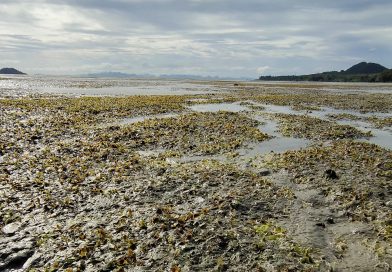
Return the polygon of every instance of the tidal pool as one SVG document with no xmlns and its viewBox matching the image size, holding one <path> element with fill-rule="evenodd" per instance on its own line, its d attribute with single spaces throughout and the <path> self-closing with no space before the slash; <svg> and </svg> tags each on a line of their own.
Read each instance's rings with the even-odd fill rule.
<svg viewBox="0 0 392 272">
<path fill-rule="evenodd" d="M 211 104 L 198 104 L 190 106 L 189 108 L 194 111 L 201 112 L 210 112 L 227 111 L 234 112 L 249 111 L 249 108 L 246 107 L 237 103 L 213 103 Z"/>
<path fill-rule="evenodd" d="M 310 140 L 283 136 L 279 131 L 277 122 L 259 115 L 250 115 L 248 117 L 264 123 L 257 128 L 262 132 L 274 137 L 269 140 L 263 141 L 259 143 L 250 143 L 246 148 L 242 148 L 238 151 L 240 155 L 246 158 L 266 154 L 272 152 L 278 153 L 302 148 L 309 146 L 312 142 Z M 206 104 L 194 105 L 190 107 L 192 110 L 202 112 L 214 112 L 218 111 L 245 112 L 245 115 L 250 109 L 238 103 L 217 103 L 215 104 Z M 260 104 L 256 105 L 262 105 L 266 109 L 262 112 L 273 112 L 277 113 L 282 111 L 286 113 L 291 111 L 289 107 Z"/>
<path fill-rule="evenodd" d="M 258 143 L 250 143 L 247 148 L 243 148 L 239 152 L 241 156 L 248 157 L 265 154 L 271 152 L 280 153 L 290 150 L 294 150 L 307 147 L 312 144 L 312 141 L 303 138 L 285 137 L 279 131 L 277 122 L 263 116 L 254 114 L 250 117 L 263 123 L 259 128 L 259 130 L 274 137 L 272 139 Z M 335 109 L 327 107 L 321 107 L 321 110 L 303 111 L 294 110 L 289 106 L 284 106 L 249 102 L 254 105 L 264 107 L 264 109 L 257 111 L 262 114 L 281 113 L 285 114 L 306 115 L 322 119 L 328 119 L 328 115 L 333 114 L 351 114 L 363 118 L 375 116 L 376 117 L 391 117 L 392 113 L 361 113 L 357 111 Z M 349 125 L 364 131 L 371 131 L 373 137 L 371 137 L 357 140 L 364 141 L 375 144 L 387 149 L 392 149 L 392 129 L 380 129 L 376 128 L 371 124 L 366 122 L 354 120 L 337 120 L 337 124 Z M 223 103 L 199 104 L 190 106 L 191 110 L 202 112 L 231 111 L 234 112 L 244 112 L 246 115 L 251 109 L 238 103 Z"/>
<path fill-rule="evenodd" d="M 360 118 L 379 117 L 381 118 L 386 117 L 392 117 L 392 112 L 384 113 L 376 112 L 362 113 L 357 111 L 336 109 L 328 107 L 320 107 L 321 110 L 317 111 L 318 110 L 306 111 L 305 110 L 299 111 L 294 110 L 289 106 L 284 106 L 264 104 L 255 103 L 255 105 L 263 106 L 265 109 L 259 112 L 266 113 L 277 113 L 301 115 L 306 115 L 326 120 L 328 120 L 329 115 L 334 114 L 348 114 L 356 116 Z M 373 136 L 365 139 L 359 139 L 359 141 L 364 141 L 378 145 L 384 148 L 392 150 L 392 128 L 380 129 L 376 128 L 370 123 L 358 120 L 336 120 L 337 123 L 343 125 L 349 125 L 365 132 L 370 131 Z M 263 119 L 258 118 L 259 121 L 267 122 L 266 125 L 261 127 L 261 130 L 269 134 L 278 137 L 267 142 L 275 145 L 277 141 L 282 148 L 277 147 L 276 150 L 280 150 L 280 152 L 293 149 L 290 147 L 306 147 L 310 143 L 305 143 L 304 139 L 285 137 L 274 134 L 277 129 L 275 123 L 275 128 L 271 129 L 272 123 Z M 287 149 L 282 147 L 287 146 Z"/>
</svg>

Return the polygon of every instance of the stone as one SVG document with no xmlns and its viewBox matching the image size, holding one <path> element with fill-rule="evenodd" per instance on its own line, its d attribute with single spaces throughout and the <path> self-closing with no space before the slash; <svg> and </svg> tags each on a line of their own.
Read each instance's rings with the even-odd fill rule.
<svg viewBox="0 0 392 272">
<path fill-rule="evenodd" d="M 11 223 L 7 225 L 2 228 L 2 232 L 6 235 L 11 236 L 15 234 L 19 229 L 21 225 L 20 223 L 16 222 L 12 223 Z"/>
<path fill-rule="evenodd" d="M 271 174 L 271 171 L 267 169 L 261 169 L 258 173 L 259 176 L 267 176 Z"/>
<path fill-rule="evenodd" d="M 29 249 L 25 249 L 27 250 L 22 250 L 12 254 L 5 258 L 4 262 L 0 262 L 0 271 L 17 270 L 22 269 L 22 268 L 27 261 L 34 253 L 35 252 Z"/>
<path fill-rule="evenodd" d="M 329 169 L 325 171 L 325 176 L 329 179 L 338 179 L 338 175 L 337 174 L 334 170 L 330 169 Z"/>
<path fill-rule="evenodd" d="M 334 224 L 335 222 L 333 218 L 330 217 L 326 220 L 328 224 Z"/>
<path fill-rule="evenodd" d="M 40 260 L 42 256 L 42 254 L 38 253 L 34 253 L 33 256 L 30 257 L 23 265 L 22 269 L 25 271 L 27 271 L 32 265 Z"/>
</svg>

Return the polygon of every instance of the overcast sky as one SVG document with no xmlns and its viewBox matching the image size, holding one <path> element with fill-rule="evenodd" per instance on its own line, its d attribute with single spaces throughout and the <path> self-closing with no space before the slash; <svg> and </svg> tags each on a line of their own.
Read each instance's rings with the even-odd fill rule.
<svg viewBox="0 0 392 272">
<path fill-rule="evenodd" d="M 392 69 L 392 0 L 207 0 L 0 0 L 0 67 L 14 67 L 30 74 L 40 73 L 49 74 L 79 74 L 103 71 L 119 71 L 128 73 L 183 74 L 257 77 L 261 75 L 301 74 L 344 69 L 361 61 L 377 62 Z"/>
</svg>

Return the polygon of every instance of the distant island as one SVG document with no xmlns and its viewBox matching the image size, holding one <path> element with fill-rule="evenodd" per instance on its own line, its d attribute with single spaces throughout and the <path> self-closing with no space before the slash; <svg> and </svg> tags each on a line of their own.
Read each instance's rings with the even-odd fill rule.
<svg viewBox="0 0 392 272">
<path fill-rule="evenodd" d="M 24 75 L 26 74 L 14 68 L 3 68 L 1 69 L 0 70 L 0 74 L 15 74 Z"/>
<path fill-rule="evenodd" d="M 86 75 L 82 75 L 82 77 L 86 77 L 99 78 L 103 77 L 114 78 L 135 78 L 139 77 L 141 78 L 145 77 L 145 75 L 127 74 L 128 73 L 116 72 L 109 71 L 107 72 L 91 73 Z"/>
<path fill-rule="evenodd" d="M 336 71 L 332 71 L 320 73 L 305 75 L 273 76 L 260 76 L 258 80 L 269 81 L 307 81 L 330 82 L 392 82 L 392 69 L 389 69 L 379 64 L 375 63 L 361 62 L 351 67 L 346 70 Z"/>
</svg>

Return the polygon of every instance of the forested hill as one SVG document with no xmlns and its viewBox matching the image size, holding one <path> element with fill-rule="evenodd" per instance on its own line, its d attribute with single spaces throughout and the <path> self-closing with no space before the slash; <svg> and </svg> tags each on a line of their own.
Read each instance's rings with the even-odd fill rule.
<svg viewBox="0 0 392 272">
<path fill-rule="evenodd" d="M 388 70 L 388 68 L 376 63 L 371 63 L 361 62 L 351 67 L 345 71 L 344 72 L 344 73 L 349 74 L 371 74 L 380 73 L 386 70 Z"/>
<path fill-rule="evenodd" d="M 336 71 L 332 71 L 320 73 L 306 75 L 302 75 L 296 76 L 297 75 L 281 76 L 260 76 L 259 80 L 270 81 L 305 81 L 346 82 L 392 82 L 392 69 L 389 69 L 377 63 L 373 63 L 361 62 L 351 67 L 346 70 Z"/>
<path fill-rule="evenodd" d="M 0 74 L 26 74 L 14 68 L 3 68 L 1 69 L 0 70 Z"/>
</svg>

